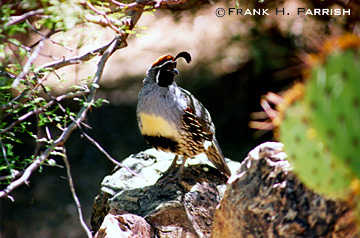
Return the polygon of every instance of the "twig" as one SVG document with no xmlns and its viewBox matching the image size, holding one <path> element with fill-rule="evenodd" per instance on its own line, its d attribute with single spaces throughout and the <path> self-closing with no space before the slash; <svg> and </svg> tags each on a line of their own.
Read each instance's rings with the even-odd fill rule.
<svg viewBox="0 0 360 238">
<path fill-rule="evenodd" d="M 5 40 L 7 43 L 17 47 L 25 49 L 29 54 L 32 50 L 32 48 L 30 47 L 19 43 L 19 44 L 12 41 L 10 41 L 6 39 Z M 51 58 L 54 60 L 60 59 L 56 57 L 53 57 L 55 56 L 45 54 L 40 52 L 39 55 L 46 57 Z"/>
<path fill-rule="evenodd" d="M 44 44 L 44 42 L 45 38 L 42 38 L 39 43 L 35 48 L 33 52 L 30 56 L 26 63 L 25 64 L 22 71 L 16 78 L 13 82 L 12 84 L 12 88 L 16 88 L 20 82 L 21 79 L 26 75 L 27 75 L 30 69 L 33 62 L 37 57 L 38 56 L 41 49 Z"/>
<path fill-rule="evenodd" d="M 106 24 L 103 25 L 109 26 L 112 29 L 117 33 L 118 33 L 118 34 L 122 32 L 122 31 L 117 28 L 119 27 L 117 27 L 113 24 L 111 19 L 109 19 L 107 15 L 103 12 L 99 10 L 95 7 L 88 1 L 84 2 L 84 5 L 88 8 L 90 9 L 97 14 L 103 16 L 103 17 L 105 20 Z"/>
<path fill-rule="evenodd" d="M 75 51 L 72 49 L 50 38 L 52 35 L 62 31 L 64 31 L 60 29 L 54 30 L 52 30 L 46 34 L 45 34 L 38 30 L 27 20 L 26 21 L 27 25 L 28 24 L 32 31 L 33 31 L 38 34 L 43 38 L 45 38 L 49 40 L 52 43 L 56 45 L 58 45 L 66 49 L 71 52 Z M 36 42 L 29 47 L 31 48 L 38 44 L 38 42 Z"/>
<path fill-rule="evenodd" d="M 103 149 L 99 143 L 97 142 L 91 137 L 86 133 L 83 131 L 82 130 L 82 135 L 87 139 L 94 145 L 98 148 L 98 150 L 102 152 L 106 157 L 108 159 L 113 163 L 122 168 L 124 168 L 130 173 L 135 176 L 137 176 L 139 175 L 126 166 L 119 162 L 115 159 Z"/>
<path fill-rule="evenodd" d="M 113 3 L 118 6 L 122 9 L 134 9 L 132 8 L 138 7 L 139 4 L 137 2 L 126 4 L 119 2 L 115 0 L 109 0 Z"/>
<path fill-rule="evenodd" d="M 118 166 L 122 168 L 124 168 L 130 173 L 135 176 L 138 176 L 138 174 L 133 171 L 125 165 L 119 162 L 110 155 L 98 142 L 87 134 L 82 128 L 80 124 L 77 125 L 77 126 L 80 130 L 82 135 L 86 138 L 94 145 L 97 147 L 99 151 L 103 153 L 106 157 L 108 159 L 113 163 Z M 66 111 L 64 107 L 58 102 L 58 105 L 61 110 L 65 113 L 66 113 Z M 91 127 L 83 122 L 80 123 L 86 127 L 91 129 Z M 77 123 L 74 118 L 70 115 L 70 119 L 74 122 Z M 45 89 L 44 87 L 44 91 L 47 93 Z"/>
<path fill-rule="evenodd" d="M 15 75 L 6 71 L 4 71 L 0 69 L 0 76 L 4 76 L 12 79 L 15 79 L 17 77 Z"/>
<path fill-rule="evenodd" d="M 85 91 L 81 91 L 79 92 L 72 92 L 59 96 L 54 99 L 50 101 L 42 107 L 35 110 L 29 112 L 25 114 L 20 117 L 15 121 L 7 127 L 1 130 L 0 129 L 0 134 L 6 133 L 7 132 L 13 128 L 15 126 L 24 121 L 30 117 L 34 115 L 42 112 L 51 106 L 56 102 L 59 102 L 63 100 L 63 99 L 75 97 L 84 95 L 85 94 L 89 92 Z"/>
<path fill-rule="evenodd" d="M 85 231 L 88 237 L 88 238 L 92 238 L 93 237 L 90 230 L 87 226 L 83 218 L 83 216 L 80 202 L 77 196 L 74 185 L 72 177 L 70 168 L 70 164 L 67 157 L 65 147 L 63 147 L 63 159 L 65 164 L 68 180 L 70 188 L 74 201 L 76 205 L 79 218 L 81 225 Z"/>
<path fill-rule="evenodd" d="M 30 17 L 33 16 L 45 13 L 43 9 L 38 9 L 36 10 L 30 11 L 25 13 L 22 15 L 18 16 L 14 16 L 10 17 L 10 19 L 5 25 L 5 27 L 7 27 L 21 22 L 24 21 Z"/>
<path fill-rule="evenodd" d="M 3 143 L 2 144 L 2 140 L 0 136 L 0 143 L 3 156 L 4 159 L 6 163 L 8 168 L 9 168 L 10 175 L 5 176 L 1 177 L 0 176 L 0 180 L 8 179 L 12 179 L 16 177 L 17 174 L 19 174 L 19 173 L 15 173 L 19 171 L 13 170 L 10 166 L 10 164 L 7 158 L 7 154 L 6 149 Z"/>
<path fill-rule="evenodd" d="M 115 0 L 110 0 L 110 2 L 118 6 L 122 9 L 128 9 L 137 10 L 142 8 L 147 5 L 148 6 L 154 6 L 154 8 L 165 8 L 178 7 L 176 6 L 182 7 L 184 4 L 189 2 L 189 0 L 145 0 L 137 1 L 132 3 L 126 4 L 119 2 Z"/>
<path fill-rule="evenodd" d="M 90 94 L 87 98 L 87 102 L 85 106 L 83 106 L 77 115 L 76 121 L 71 123 L 54 142 L 29 165 L 25 170 L 22 176 L 18 179 L 9 184 L 4 190 L 0 191 L 0 197 L 8 197 L 9 193 L 19 186 L 27 182 L 33 172 L 38 169 L 41 164 L 47 159 L 50 154 L 56 147 L 61 146 L 65 143 L 71 134 L 76 128 L 79 123 L 84 120 L 88 111 L 93 103 L 97 87 L 92 86 L 90 90 Z M 105 51 L 98 63 L 97 71 L 93 79 L 93 83 L 97 84 L 101 78 L 103 71 L 104 66 L 106 62 L 109 57 L 119 46 L 123 39 L 117 36 Z"/>
<path fill-rule="evenodd" d="M 23 102 L 21 103 L 24 103 L 28 101 L 30 97 L 26 98 L 24 97 L 31 95 L 38 87 L 42 82 L 46 80 L 47 76 L 48 75 L 46 75 L 38 81 L 36 85 L 32 88 L 25 88 L 19 95 L 12 99 L 9 103 L 1 105 L 0 109 L 3 110 L 10 109 L 8 108 L 13 108 L 13 109 L 17 108 L 22 105 L 21 104 L 16 102 L 19 101 L 21 99 L 25 98 Z M 5 113 L 4 119 L 7 115 Z"/>
<path fill-rule="evenodd" d="M 20 94 L 14 98 L 9 102 L 5 104 L 1 105 L 1 110 L 5 110 L 11 107 L 15 104 L 16 104 L 16 101 L 22 98 L 27 94 L 30 89 L 26 89 L 24 90 L 23 90 L 21 94 Z"/>
<path fill-rule="evenodd" d="M 107 20 L 102 16 L 95 15 L 91 14 L 86 14 L 85 17 L 85 19 L 89 22 L 96 24 L 97 24 L 104 27 L 109 26 L 109 20 Z M 112 24 L 115 25 L 120 25 L 123 23 L 117 20 L 111 19 Z M 118 28 L 116 31 L 117 32 L 119 32 Z"/>
<path fill-rule="evenodd" d="M 110 45 L 110 44 L 114 42 L 112 41 L 96 49 L 90 51 L 82 55 L 66 59 L 64 58 L 60 60 L 48 63 L 41 66 L 36 69 L 35 72 L 40 72 L 44 70 L 44 69 L 48 69 L 50 68 L 54 70 L 58 69 L 65 66 L 76 64 L 78 64 L 84 61 L 87 61 L 98 55 L 101 55 Z"/>
<path fill-rule="evenodd" d="M 4 180 L 8 180 L 8 179 L 12 180 L 20 176 L 22 174 L 17 170 L 13 169 L 11 172 L 11 175 L 0 176 L 0 181 Z"/>
</svg>

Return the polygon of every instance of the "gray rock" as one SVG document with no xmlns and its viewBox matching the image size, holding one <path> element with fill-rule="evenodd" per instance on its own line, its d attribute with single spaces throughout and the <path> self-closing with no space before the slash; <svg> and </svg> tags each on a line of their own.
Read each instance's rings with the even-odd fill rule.
<svg viewBox="0 0 360 238">
<path fill-rule="evenodd" d="M 213 214 L 216 206 L 225 192 L 227 178 L 217 171 L 207 159 L 205 155 L 200 155 L 192 159 L 188 159 L 181 181 L 175 178 L 177 170 L 168 172 L 164 174 L 171 164 L 174 158 L 173 154 L 158 151 L 154 149 L 150 149 L 135 155 L 132 155 L 122 162 L 138 175 L 134 175 L 124 168 L 121 168 L 111 175 L 105 177 L 101 185 L 101 193 L 97 196 L 95 200 L 91 222 L 94 231 L 98 230 L 106 214 L 110 211 L 120 211 L 134 214 L 145 218 L 153 228 L 158 237 L 209 237 L 211 228 Z M 240 163 L 227 160 L 230 168 L 233 172 L 240 167 Z"/>
<path fill-rule="evenodd" d="M 174 155 L 151 149 L 128 158 L 123 163 L 136 172 L 136 176 L 123 168 L 104 178 L 100 192 L 95 201 L 91 224 L 94 231 L 101 230 L 95 238 L 128 237 L 148 238 L 153 237 L 201 237 L 225 238 L 240 237 L 335 237 L 357 237 L 357 229 L 353 210 L 343 202 L 331 200 L 323 197 L 308 189 L 301 183 L 293 172 L 280 143 L 270 142 L 260 145 L 251 151 L 248 156 L 241 164 L 227 160 L 233 175 L 228 180 L 211 165 L 205 156 L 201 155 L 194 159 L 188 160 L 189 164 L 185 169 L 181 180 L 175 179 L 176 169 L 166 171 L 172 162 Z M 110 232 L 118 229 L 120 232 Z"/>
</svg>

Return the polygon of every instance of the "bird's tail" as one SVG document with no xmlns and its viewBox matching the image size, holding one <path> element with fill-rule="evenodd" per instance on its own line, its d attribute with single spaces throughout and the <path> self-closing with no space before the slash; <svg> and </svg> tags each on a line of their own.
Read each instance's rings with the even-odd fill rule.
<svg viewBox="0 0 360 238">
<path fill-rule="evenodd" d="M 216 139 L 215 137 L 211 144 L 208 148 L 205 153 L 212 164 L 214 164 L 217 169 L 229 178 L 231 176 L 231 172 L 225 161 L 224 156 L 220 148 Z"/>
</svg>

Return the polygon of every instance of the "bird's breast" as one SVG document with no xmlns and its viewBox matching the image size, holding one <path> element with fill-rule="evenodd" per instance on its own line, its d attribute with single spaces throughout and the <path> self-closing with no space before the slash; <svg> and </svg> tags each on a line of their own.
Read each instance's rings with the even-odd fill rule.
<svg viewBox="0 0 360 238">
<path fill-rule="evenodd" d="M 142 135 L 151 136 L 159 136 L 169 138 L 176 140 L 179 136 L 176 125 L 170 121 L 161 116 L 148 113 L 140 112 L 139 114 L 139 118 L 141 122 L 141 128 L 140 128 Z"/>
</svg>

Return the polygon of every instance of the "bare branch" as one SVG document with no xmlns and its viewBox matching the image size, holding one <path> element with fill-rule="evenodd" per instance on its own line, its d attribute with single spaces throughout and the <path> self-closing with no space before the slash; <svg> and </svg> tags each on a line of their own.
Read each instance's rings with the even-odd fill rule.
<svg viewBox="0 0 360 238">
<path fill-rule="evenodd" d="M 50 38 L 52 35 L 57 33 L 63 31 L 62 29 L 54 30 L 52 30 L 46 34 L 42 33 L 41 31 L 36 29 L 27 19 L 26 21 L 29 26 L 30 26 L 31 30 L 38 34 L 43 38 L 45 38 L 49 40 L 52 43 L 56 45 L 58 45 L 62 47 L 71 52 L 75 51 L 74 50 L 74 49 L 68 47 Z M 29 47 L 31 48 L 38 44 L 38 42 L 36 42 Z"/>
<path fill-rule="evenodd" d="M 45 38 L 42 38 L 39 43 L 35 48 L 33 52 L 30 56 L 26 63 L 25 64 L 22 71 L 16 78 L 13 82 L 12 84 L 12 88 L 16 88 L 20 82 L 21 79 L 28 74 L 30 69 L 33 62 L 38 56 L 42 47 L 43 47 Z"/>
<path fill-rule="evenodd" d="M 125 165 L 119 162 L 110 155 L 96 140 L 91 137 L 83 130 L 82 129 L 80 124 L 77 124 L 77 127 L 81 130 L 81 134 L 87 139 L 94 145 L 98 148 L 99 151 L 103 153 L 106 157 L 108 159 L 113 163 L 118 166 L 122 168 L 124 168 L 130 173 L 135 176 L 137 176 L 139 175 Z M 58 102 L 58 105 L 61 110 L 65 113 L 66 111 L 64 107 Z M 70 119 L 75 123 L 77 123 L 75 119 L 70 114 Z M 80 123 L 86 127 L 91 129 L 91 127 L 83 122 Z M 49 135 L 48 136 L 49 138 Z"/>
<path fill-rule="evenodd" d="M 112 27 L 111 28 L 117 32 L 120 32 L 120 30 L 118 29 L 115 30 L 113 27 L 116 27 L 116 25 L 120 25 L 123 23 L 119 21 L 118 20 L 106 18 L 102 16 L 89 14 L 86 14 L 85 17 L 87 21 L 92 23 L 97 24 L 104 27 L 109 26 L 109 22 L 111 22 Z"/>
<path fill-rule="evenodd" d="M 119 2 L 115 0 L 110 0 L 110 2 L 111 2 L 118 6 L 122 9 L 132 9 L 138 7 L 139 4 L 137 2 L 126 4 Z"/>
<path fill-rule="evenodd" d="M 95 7 L 88 1 L 82 3 L 88 8 L 95 12 L 96 14 L 101 15 L 104 19 L 106 24 L 102 24 L 108 26 L 112 29 L 118 34 L 122 32 L 122 31 L 117 28 L 119 27 L 117 27 L 113 24 L 112 20 L 107 17 L 106 13 L 99 10 Z"/>
<path fill-rule="evenodd" d="M 83 216 L 80 202 L 77 196 L 74 185 L 72 177 L 70 168 L 70 164 L 67 157 L 65 148 L 63 146 L 63 154 L 64 152 L 63 159 L 65 164 L 68 180 L 70 188 L 74 201 L 76 205 L 79 218 L 81 225 L 85 231 L 88 237 L 88 238 L 92 238 L 93 237 L 90 230 L 87 226 L 83 218 Z"/>
<path fill-rule="evenodd" d="M 121 8 L 119 9 L 126 10 L 139 10 L 144 8 L 144 6 L 152 6 L 155 8 L 179 10 L 189 9 L 197 5 L 199 5 L 212 2 L 209 0 L 192 1 L 186 0 L 138 0 L 134 2 L 127 4 L 122 3 L 116 0 L 108 0 L 112 3 Z"/>
<path fill-rule="evenodd" d="M 32 16 L 39 15 L 44 13 L 44 10 L 42 9 L 38 9 L 36 10 L 30 11 L 25 13 L 25 14 L 18 16 L 14 16 L 10 17 L 10 19 L 5 25 L 5 27 L 7 27 L 21 22 L 26 20 L 27 19 Z"/>
<path fill-rule="evenodd" d="M 39 67 L 34 71 L 37 72 L 41 72 L 42 70 L 51 68 L 54 70 L 58 69 L 65 66 L 76 64 L 78 64 L 84 61 L 87 61 L 98 55 L 101 55 L 110 45 L 110 44 L 114 42 L 112 40 L 111 42 L 104 45 L 98 48 L 88 52 L 82 55 L 66 59 L 64 58 L 61 60 L 56 61 L 45 64 Z"/>
<path fill-rule="evenodd" d="M 14 41 L 10 41 L 6 39 L 4 41 L 8 43 L 9 44 L 14 45 L 16 47 L 22 48 L 26 50 L 29 54 L 32 50 L 32 48 L 28 46 L 18 43 L 12 42 Z M 46 57 L 51 58 L 54 60 L 60 59 L 56 57 L 51 55 L 45 54 L 40 52 L 39 55 Z"/>
<path fill-rule="evenodd" d="M 91 137 L 86 133 L 83 131 L 82 130 L 82 135 L 87 139 L 94 145 L 98 148 L 98 150 L 102 152 L 106 157 L 108 159 L 113 163 L 122 168 L 124 168 L 130 173 L 135 176 L 137 176 L 139 175 L 132 170 L 126 166 L 119 162 L 115 159 L 100 146 L 98 142 L 97 142 Z"/>
<path fill-rule="evenodd" d="M 18 170 L 14 170 L 14 169 L 12 170 L 10 175 L 0 176 L 0 181 L 3 180 L 8 180 L 8 179 L 12 180 L 20 176 L 21 174 Z"/>
</svg>

